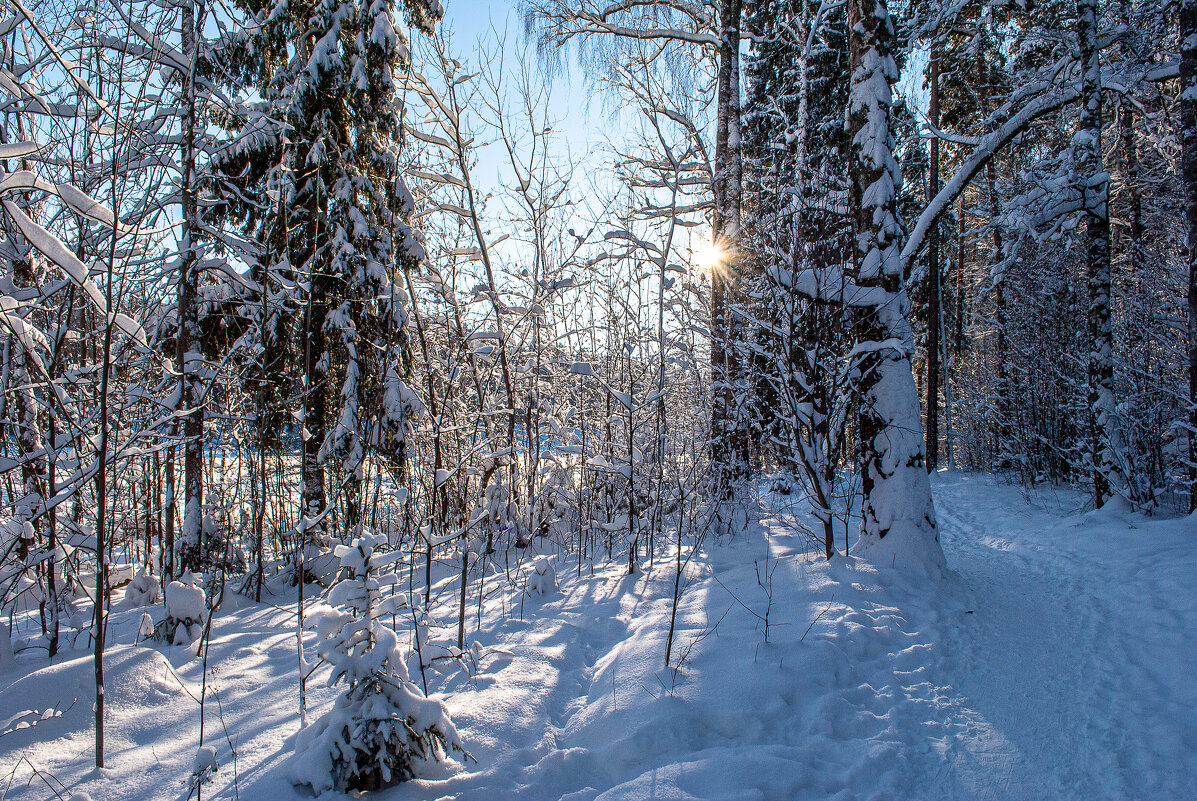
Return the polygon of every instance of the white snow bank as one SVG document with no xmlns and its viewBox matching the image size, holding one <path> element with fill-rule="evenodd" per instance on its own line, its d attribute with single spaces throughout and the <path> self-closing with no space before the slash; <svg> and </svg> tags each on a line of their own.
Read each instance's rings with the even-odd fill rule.
<svg viewBox="0 0 1197 801">
<path fill-rule="evenodd" d="M 533 561 L 532 570 L 527 579 L 527 591 L 532 594 L 547 595 L 556 591 L 558 587 L 556 572 L 549 556 L 537 556 Z"/>
<path fill-rule="evenodd" d="M 143 568 L 130 582 L 126 589 L 123 604 L 127 607 L 136 607 L 153 605 L 159 601 L 160 587 L 158 580 Z"/>
</svg>

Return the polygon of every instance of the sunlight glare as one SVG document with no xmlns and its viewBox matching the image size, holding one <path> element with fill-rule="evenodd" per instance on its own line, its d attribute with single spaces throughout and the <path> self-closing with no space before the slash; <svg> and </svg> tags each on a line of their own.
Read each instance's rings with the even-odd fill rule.
<svg viewBox="0 0 1197 801">
<path fill-rule="evenodd" d="M 722 246 L 713 240 L 701 239 L 692 247 L 692 263 L 703 273 L 710 274 L 719 270 L 726 258 L 726 254 Z"/>
</svg>

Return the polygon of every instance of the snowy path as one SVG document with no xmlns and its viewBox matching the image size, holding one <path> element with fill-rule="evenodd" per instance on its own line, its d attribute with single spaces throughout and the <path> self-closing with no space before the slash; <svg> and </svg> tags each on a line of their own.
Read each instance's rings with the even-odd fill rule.
<svg viewBox="0 0 1197 801">
<path fill-rule="evenodd" d="M 940 587 L 910 587 L 854 560 L 807 560 L 805 539 L 770 520 L 767 553 L 757 535 L 709 548 L 682 606 L 682 642 L 708 630 L 673 685 L 659 665 L 668 608 L 663 577 L 603 575 L 565 582 L 563 599 L 548 600 L 527 626 L 546 635 L 518 639 L 552 691 L 532 694 L 523 749 L 488 754 L 478 772 L 403 791 L 403 799 L 439 795 L 450 798 L 567 798 L 571 801 L 828 798 L 969 801 L 1172 799 L 1189 798 L 1197 770 L 1193 748 L 1197 703 L 1191 662 L 1197 551 L 1185 520 L 1158 522 L 1118 511 L 1068 516 L 1078 497 L 1040 493 L 1033 504 L 1018 490 L 983 477 L 944 473 L 935 478 L 942 536 L 951 571 Z M 472 730 L 490 705 L 485 698 L 460 697 L 459 715 Z M 517 658 L 507 685 L 530 669 Z M 771 609 L 770 639 L 765 642 L 761 614 Z M 776 564 L 772 583 L 757 578 Z"/>
<path fill-rule="evenodd" d="M 937 482 L 937 508 L 946 555 L 972 613 L 949 632 L 948 645 L 959 654 L 956 691 L 967 730 L 958 737 L 954 764 L 971 797 L 979 799 L 1075 798 L 1080 799 L 1182 798 L 1191 795 L 1197 766 L 1192 745 L 1197 728 L 1197 707 L 1192 640 L 1183 635 L 1194 628 L 1195 542 L 1171 536 L 1184 521 L 1160 524 L 1114 510 L 1074 517 L 1066 522 L 1029 506 L 1019 490 L 971 476 L 951 476 Z"/>
<path fill-rule="evenodd" d="M 575 564 L 560 564 L 560 591 L 544 597 L 494 591 L 480 612 L 471 598 L 470 639 L 479 643 L 479 669 L 468 682 L 459 670 L 429 681 L 442 692 L 476 764 L 434 767 L 425 778 L 377 795 L 386 801 L 558 801 L 1024 801 L 1174 801 L 1197 797 L 1197 535 L 1195 519 L 1155 521 L 1120 510 L 1075 515 L 1076 494 L 1032 496 L 985 477 L 942 473 L 935 477 L 937 508 L 949 573 L 941 584 L 907 584 L 897 572 L 841 556 L 826 563 L 794 527 L 784 498 L 767 497 L 761 527 L 704 548 L 687 573 L 675 648 L 686 657 L 676 671 L 662 666 L 674 575 L 668 562 L 628 577 L 620 561 L 577 574 Z M 39 801 L 56 797 L 37 781 L 27 784 L 28 763 L 103 801 L 184 800 L 198 737 L 197 707 L 180 685 L 195 693 L 202 675 L 184 650 L 133 645 L 140 609 L 115 614 L 109 673 L 111 762 L 103 773 L 90 769 L 89 654 L 73 651 L 52 667 L 31 657 L 25 669 L 0 672 L 0 723 L 54 707 L 64 715 L 0 733 L 0 799 Z M 232 603 L 215 623 L 209 679 L 219 691 L 225 725 L 208 736 L 222 767 L 204 799 L 301 799 L 285 772 L 296 726 L 294 625 L 289 606 L 261 607 Z M 444 620 L 455 612 L 456 580 L 447 575 L 439 588 Z M 330 704 L 330 692 L 313 682 L 309 689 L 313 714 Z"/>
</svg>

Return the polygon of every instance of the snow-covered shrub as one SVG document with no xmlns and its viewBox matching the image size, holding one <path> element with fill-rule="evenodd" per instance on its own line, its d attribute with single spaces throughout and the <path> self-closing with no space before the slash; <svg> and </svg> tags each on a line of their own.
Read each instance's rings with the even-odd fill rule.
<svg viewBox="0 0 1197 801">
<path fill-rule="evenodd" d="M 155 633 L 155 627 L 149 612 L 143 612 L 139 624 L 138 636 L 143 639 L 150 639 L 154 637 Z"/>
<path fill-rule="evenodd" d="M 206 594 L 202 586 L 202 578 L 187 571 L 180 579 L 169 584 L 166 591 L 166 617 L 156 625 L 154 639 L 175 644 L 185 644 L 198 638 L 201 634 L 206 614 Z"/>
<path fill-rule="evenodd" d="M 331 665 L 329 684 L 341 684 L 345 689 L 330 711 L 299 732 L 290 769 L 295 783 L 310 786 L 316 794 L 332 789 L 342 792 L 379 789 L 411 778 L 420 762 L 439 761 L 448 749 L 462 751 L 461 742 L 442 702 L 425 697 L 409 679 L 396 634 L 381 619 L 390 616 L 402 599 L 381 596 L 378 572 L 394 562 L 399 552 L 379 553 L 375 550 L 387 540 L 382 534 L 365 534 L 348 546 L 337 546 L 336 553 L 350 576 L 332 588 L 327 600 L 335 607 L 310 614 L 307 623 L 316 629 L 320 640 L 317 651 L 321 660 Z"/>
<path fill-rule="evenodd" d="M 533 569 L 527 581 L 527 591 L 531 594 L 547 595 L 557 590 L 556 572 L 548 556 L 537 556 L 533 562 Z"/>
<path fill-rule="evenodd" d="M 130 607 L 138 607 L 156 604 L 159 600 L 160 588 L 158 581 L 143 567 L 132 580 L 127 587 L 125 594 L 125 604 Z"/>
<path fill-rule="evenodd" d="M 787 476 L 779 476 L 773 478 L 770 483 L 769 492 L 780 495 L 789 496 L 793 491 L 793 483 L 791 478 Z"/>
<path fill-rule="evenodd" d="M 546 455 L 540 469 L 542 477 L 541 486 L 530 507 L 531 518 L 527 527 L 535 537 L 546 537 L 553 534 L 564 535 L 576 530 L 577 520 L 578 499 L 569 465 L 551 453 Z"/>
<path fill-rule="evenodd" d="M 201 746 L 198 750 L 193 763 L 193 770 L 189 778 L 189 785 L 193 791 L 197 788 L 211 781 L 214 775 L 219 769 L 215 748 L 211 746 Z"/>
<path fill-rule="evenodd" d="M 317 584 L 323 587 L 331 587 L 335 582 L 337 574 L 341 567 L 340 560 L 332 550 L 313 543 L 309 543 L 304 547 L 303 558 L 303 572 L 305 584 Z M 294 564 L 291 576 L 291 586 L 298 584 L 299 566 Z"/>
<path fill-rule="evenodd" d="M 245 553 L 238 546 L 228 523 L 228 514 L 222 510 L 217 510 L 210 514 L 204 515 L 201 522 L 202 534 L 198 542 L 180 542 L 177 551 L 180 566 L 187 570 L 208 572 L 213 573 L 221 569 L 228 574 L 238 575 L 246 572 L 248 563 Z"/>
</svg>

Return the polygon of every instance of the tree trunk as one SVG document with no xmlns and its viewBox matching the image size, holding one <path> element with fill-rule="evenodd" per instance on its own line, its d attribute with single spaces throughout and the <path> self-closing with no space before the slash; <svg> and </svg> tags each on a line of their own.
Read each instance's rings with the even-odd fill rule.
<svg viewBox="0 0 1197 801">
<path fill-rule="evenodd" d="M 966 249 L 965 244 L 966 236 L 964 196 L 962 191 L 958 201 L 956 274 L 956 298 L 953 337 L 953 353 L 957 356 L 962 355 L 964 342 L 963 331 L 965 292 L 964 293 Z"/>
<path fill-rule="evenodd" d="M 1188 263 L 1188 291 L 1187 295 L 1188 315 L 1189 389 L 1188 444 L 1190 512 L 1197 511 L 1197 0 L 1181 0 L 1179 14 L 1181 50 L 1181 97 L 1182 182 L 1185 189 L 1187 215 Z"/>
<path fill-rule="evenodd" d="M 183 412 L 184 500 L 181 540 L 188 547 L 198 547 L 198 555 L 206 553 L 202 542 L 203 448 L 202 357 L 198 350 L 200 343 L 198 316 L 198 262 L 195 238 L 199 230 L 199 213 L 195 195 L 195 133 L 197 124 L 193 74 L 189 73 L 184 79 L 183 98 L 185 109 L 181 160 L 182 256 L 178 287 L 177 363 L 181 376 L 179 407 Z M 184 52 L 195 67 L 197 45 L 195 6 L 190 3 L 183 5 L 181 39 Z M 187 565 L 196 569 L 200 565 Z"/>
<path fill-rule="evenodd" d="M 995 455 L 995 468 L 1006 469 L 1013 465 L 1012 437 L 1013 401 L 1007 364 L 1007 321 L 1003 256 L 1003 240 L 1000 222 L 1001 210 L 997 187 L 995 157 L 991 157 L 985 163 L 986 185 L 985 183 L 987 221 L 991 229 L 990 274 L 989 278 L 993 308 L 995 394 L 996 398 L 996 425 L 992 428 L 996 444 Z M 977 76 L 980 109 L 986 118 L 991 113 L 990 98 L 993 82 L 989 61 L 983 56 L 977 60 Z M 980 258 L 978 246 L 978 263 Z"/>
<path fill-rule="evenodd" d="M 48 655 L 51 660 L 58 654 L 60 628 L 58 591 L 56 571 L 58 548 L 56 519 L 57 515 L 56 509 L 49 509 L 48 514 L 47 529 L 48 533 L 47 546 L 49 557 L 46 562 L 47 568 L 47 599 L 49 610 Z M 49 442 L 46 480 L 47 498 L 53 499 L 56 488 L 56 415 L 51 406 L 48 416 L 47 442 Z"/>
<path fill-rule="evenodd" d="M 938 403 L 939 399 L 941 310 L 940 305 L 940 255 L 938 225 L 935 225 L 928 235 L 928 289 L 926 409 L 926 466 L 929 473 L 938 467 Z M 937 129 L 939 125 L 939 60 L 933 43 L 928 66 L 929 101 L 929 118 L 931 126 Z M 939 138 L 933 130 L 931 137 L 928 194 L 929 201 L 939 193 Z"/>
<path fill-rule="evenodd" d="M 324 280 L 316 276 L 311 276 L 308 302 L 305 317 L 304 386 L 302 477 L 302 515 L 314 520 L 323 513 L 326 503 L 323 466 L 320 462 L 320 451 L 325 438 L 326 403 L 325 398 L 326 368 L 324 323 L 327 310 L 327 299 Z M 318 537 L 323 524 L 312 524 L 315 530 L 308 529 L 305 536 L 314 534 Z M 306 543 L 300 542 L 301 550 Z"/>
<path fill-rule="evenodd" d="M 260 603 L 262 586 L 264 578 L 264 521 L 267 495 L 266 476 L 266 454 L 267 450 L 264 440 L 264 436 L 259 436 L 258 466 L 259 480 L 254 524 L 255 554 L 256 564 L 254 578 L 254 600 Z"/>
<path fill-rule="evenodd" d="M 175 555 L 176 499 L 177 495 L 175 461 L 176 457 L 176 447 L 172 445 L 167 448 L 164 470 L 165 476 L 164 506 L 165 542 L 164 547 L 162 576 L 164 585 L 175 578 Z"/>
<path fill-rule="evenodd" d="M 735 328 L 733 306 L 736 299 L 736 274 L 741 224 L 742 164 L 740 135 L 739 58 L 742 0 L 723 0 L 720 5 L 720 46 L 718 55 L 716 140 L 715 145 L 713 239 L 724 255 L 722 262 L 712 270 L 711 306 L 712 456 L 725 481 L 725 490 L 743 475 L 747 466 L 747 439 L 738 422 L 735 393 L 740 370 L 735 348 Z"/>
<path fill-rule="evenodd" d="M 995 431 L 997 444 L 996 453 L 998 469 L 1008 469 L 1014 465 L 1012 442 L 1013 401 L 1009 370 L 1007 364 L 1007 315 L 1006 311 L 1002 232 L 998 221 L 1001 212 L 997 189 L 995 164 L 992 159 L 986 164 L 986 177 L 988 201 L 988 214 L 992 231 L 992 252 L 990 260 L 990 276 L 994 313 L 996 388 L 995 386 L 997 423 Z"/>
<path fill-rule="evenodd" d="M 11 376 L 15 389 L 16 438 L 21 460 L 21 495 L 15 499 L 15 521 L 23 527 L 18 537 L 16 553 L 17 559 L 26 560 L 39 547 L 42 537 L 41 513 L 44 507 L 45 491 L 42 481 L 46 471 L 45 444 L 38 420 L 39 403 L 34 388 L 41 381 L 35 381 L 37 356 L 29 352 L 21 339 L 16 339 L 11 350 L 13 362 Z M 17 287 L 30 289 L 36 286 L 32 263 L 27 258 L 19 258 L 12 261 L 12 280 Z M 43 606 L 41 622 L 46 623 Z M 40 566 L 35 572 L 41 573 Z"/>
<path fill-rule="evenodd" d="M 850 202 L 855 246 L 855 281 L 863 293 L 874 297 L 868 306 L 859 306 L 855 316 L 861 405 L 858 415 L 863 496 L 860 549 L 878 564 L 895 564 L 901 556 L 903 569 L 935 575 L 943 564 L 924 455 L 918 394 L 910 358 L 913 342 L 901 257 L 901 228 L 896 209 L 900 174 L 892 154 L 893 138 L 889 123 L 893 84 L 899 75 L 891 54 L 895 33 L 884 0 L 849 0 L 847 7 L 851 69 L 848 132 L 852 145 L 850 168 L 851 188 Z"/>
<path fill-rule="evenodd" d="M 1111 314 L 1111 271 L 1108 205 L 1108 176 L 1103 169 L 1101 140 L 1102 118 L 1101 70 L 1097 25 L 1097 0 L 1078 0 L 1077 9 L 1082 75 L 1082 94 L 1078 128 L 1073 141 L 1083 197 L 1086 228 L 1086 261 L 1089 293 L 1088 332 L 1090 347 L 1088 366 L 1090 453 L 1095 505 L 1100 508 L 1122 485 L 1113 380 L 1114 366 Z"/>
</svg>

